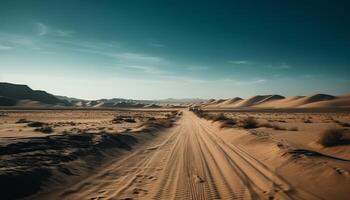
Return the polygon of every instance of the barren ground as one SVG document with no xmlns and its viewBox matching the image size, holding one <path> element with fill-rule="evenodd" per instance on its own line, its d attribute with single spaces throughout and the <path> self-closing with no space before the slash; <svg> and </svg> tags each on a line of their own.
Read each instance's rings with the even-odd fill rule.
<svg viewBox="0 0 350 200">
<path fill-rule="evenodd" d="M 330 127 L 349 129 L 344 123 L 349 122 L 350 116 L 346 113 L 298 113 L 222 112 L 225 116 L 240 120 L 252 115 L 260 124 L 267 123 L 278 125 L 279 128 L 263 127 L 248 129 L 236 126 L 222 128 L 220 123 L 197 117 L 194 113 L 184 110 L 183 114 L 178 116 L 174 126 L 161 129 L 141 129 L 151 117 L 167 119 L 170 112 L 122 111 L 127 113 L 105 111 L 96 113 L 80 111 L 76 113 L 67 111 L 63 112 L 37 113 L 29 112 L 7 113 L 1 118 L 1 144 L 6 147 L 11 141 L 24 140 L 28 135 L 39 138 L 64 132 L 78 134 L 90 133 L 100 135 L 103 130 L 133 137 L 138 143 L 133 145 L 130 138 L 122 139 L 130 148 L 120 147 L 122 151 L 117 154 L 110 153 L 116 149 L 101 153 L 108 154 L 107 160 L 99 164 L 91 164 L 87 174 L 77 175 L 84 164 L 65 166 L 72 174 L 64 176 L 58 185 L 54 180 L 47 180 L 37 194 L 30 198 L 35 199 L 348 199 L 350 186 L 350 145 L 343 145 L 331 147 L 324 147 L 317 142 L 322 132 Z M 49 134 L 33 131 L 32 127 L 14 123 L 20 118 L 46 122 L 54 127 L 54 133 Z M 116 115 L 131 116 L 136 119 L 135 123 L 122 122 L 117 124 L 110 122 Z M 2 160 L 2 174 L 9 171 L 6 161 Z M 10 160 L 19 152 L 13 152 L 12 157 L 7 154 L 1 156 Z M 61 123 L 66 125 L 54 126 Z"/>
</svg>

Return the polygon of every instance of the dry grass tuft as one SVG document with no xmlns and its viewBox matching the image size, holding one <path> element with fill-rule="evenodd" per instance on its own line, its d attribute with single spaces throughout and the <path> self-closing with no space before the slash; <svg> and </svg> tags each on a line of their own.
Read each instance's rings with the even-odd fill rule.
<svg viewBox="0 0 350 200">
<path fill-rule="evenodd" d="M 319 143 L 326 147 L 350 144 L 350 139 L 345 137 L 345 131 L 344 129 L 336 128 L 329 128 L 324 132 L 319 140 Z"/>
<path fill-rule="evenodd" d="M 258 123 L 256 119 L 253 117 L 248 117 L 244 119 L 240 122 L 243 123 L 240 125 L 244 128 L 249 129 L 257 128 L 258 127 Z"/>
<path fill-rule="evenodd" d="M 34 121 L 35 122 L 31 122 L 27 124 L 27 126 L 32 127 L 41 127 L 45 125 L 46 125 L 46 124 L 42 122 Z"/>
<path fill-rule="evenodd" d="M 36 128 L 36 129 L 33 130 L 36 131 L 44 133 L 53 133 L 53 128 L 51 126 L 45 125 L 44 126 Z"/>
<path fill-rule="evenodd" d="M 286 128 L 281 126 L 277 124 L 264 123 L 264 124 L 259 125 L 260 127 L 273 128 L 275 130 L 288 130 Z"/>
<path fill-rule="evenodd" d="M 300 130 L 296 127 L 293 127 L 288 130 L 290 131 L 296 131 Z"/>
<path fill-rule="evenodd" d="M 313 122 L 309 119 L 305 119 L 304 122 L 305 123 L 311 123 Z"/>
<path fill-rule="evenodd" d="M 17 119 L 16 123 L 28 123 L 31 121 L 24 119 L 26 118 L 22 118 L 18 120 Z"/>
<path fill-rule="evenodd" d="M 238 122 L 234 119 L 228 118 L 226 120 L 222 121 L 222 123 L 220 127 L 223 128 L 229 128 L 234 127 L 237 123 Z"/>
<path fill-rule="evenodd" d="M 226 117 L 223 113 L 218 114 L 214 115 L 215 114 L 209 114 L 202 111 L 204 110 L 198 109 L 191 109 L 190 107 L 190 111 L 194 112 L 198 117 L 203 118 L 209 120 L 213 120 L 211 121 L 217 122 L 218 121 L 223 123 L 219 126 L 222 128 L 230 128 L 234 127 L 237 123 L 238 122 L 234 119 Z"/>
<path fill-rule="evenodd" d="M 350 123 L 340 121 L 336 120 L 333 121 L 343 127 L 350 127 Z"/>
</svg>

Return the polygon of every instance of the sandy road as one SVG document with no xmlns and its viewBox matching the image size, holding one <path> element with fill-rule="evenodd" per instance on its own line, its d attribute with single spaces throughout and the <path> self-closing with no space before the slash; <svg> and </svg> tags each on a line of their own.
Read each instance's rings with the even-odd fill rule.
<svg viewBox="0 0 350 200">
<path fill-rule="evenodd" d="M 65 190 L 51 196 L 50 199 L 166 199 L 265 199 L 297 199 L 290 194 L 290 186 L 273 172 L 242 149 L 225 142 L 216 134 L 218 130 L 209 122 L 198 118 L 192 113 L 184 110 L 183 117 L 179 120 L 177 125 L 159 136 L 147 147 L 137 150 L 132 154 L 109 165 L 101 171 Z"/>
</svg>

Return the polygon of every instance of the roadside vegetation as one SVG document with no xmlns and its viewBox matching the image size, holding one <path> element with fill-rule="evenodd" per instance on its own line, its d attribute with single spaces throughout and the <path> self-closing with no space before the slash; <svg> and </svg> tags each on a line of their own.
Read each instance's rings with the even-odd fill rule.
<svg viewBox="0 0 350 200">
<path fill-rule="evenodd" d="M 201 110 L 203 109 L 197 108 L 190 108 L 189 110 L 196 114 L 198 117 L 206 119 L 211 121 L 216 122 L 218 121 L 222 123 L 220 128 L 226 128 L 239 127 L 247 129 L 253 129 L 261 127 L 270 128 L 281 131 L 298 131 L 298 127 L 293 127 L 288 129 L 278 124 L 268 123 L 259 123 L 256 118 L 249 116 L 245 118 L 242 119 L 238 119 L 227 117 L 224 113 L 214 114 Z M 285 123 L 287 122 L 285 120 L 281 120 L 278 122 Z"/>
<path fill-rule="evenodd" d="M 326 130 L 325 130 L 321 136 L 319 140 L 319 143 L 325 147 L 329 147 L 333 146 L 344 145 L 350 144 L 350 137 L 349 133 L 346 132 L 346 130 L 339 128 L 330 128 Z"/>
</svg>

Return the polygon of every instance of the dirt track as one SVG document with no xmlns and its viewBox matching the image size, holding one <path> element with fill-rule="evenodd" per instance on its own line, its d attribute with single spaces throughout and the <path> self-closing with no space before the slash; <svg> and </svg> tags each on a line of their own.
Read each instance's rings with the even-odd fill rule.
<svg viewBox="0 0 350 200">
<path fill-rule="evenodd" d="M 109 165 L 101 171 L 65 190 L 49 196 L 50 199 L 273 199 L 295 199 L 296 192 L 292 195 L 290 186 L 273 172 L 242 149 L 225 142 L 216 134 L 216 129 L 210 122 L 200 119 L 188 111 L 184 111 L 183 116 L 175 127 L 168 130 L 156 139 L 147 147 L 137 150 L 132 154 Z"/>
</svg>

